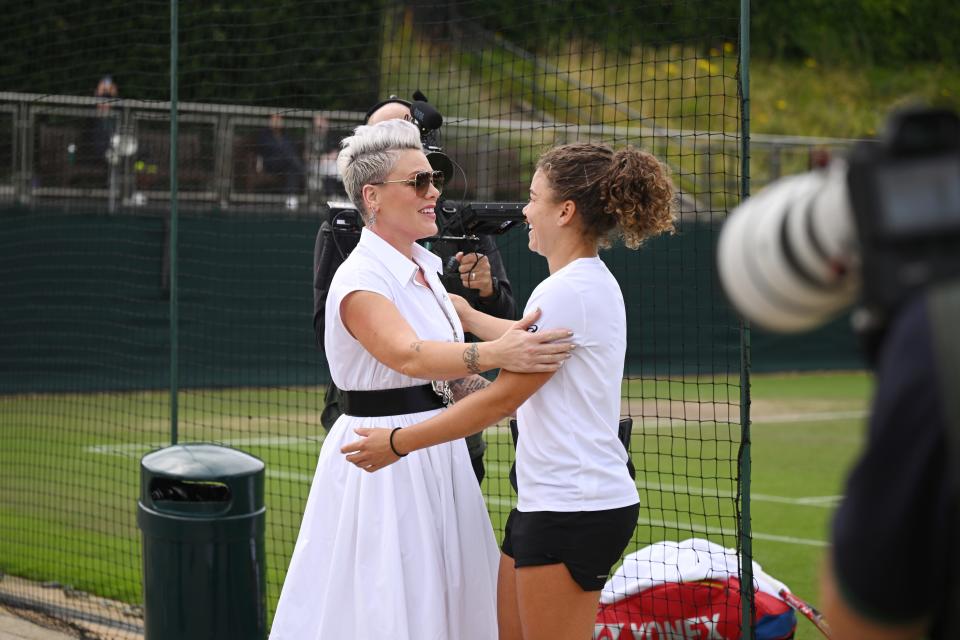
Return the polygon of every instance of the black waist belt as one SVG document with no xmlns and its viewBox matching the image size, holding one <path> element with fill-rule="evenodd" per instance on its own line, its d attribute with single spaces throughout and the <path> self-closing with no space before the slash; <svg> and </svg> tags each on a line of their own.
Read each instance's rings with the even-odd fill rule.
<svg viewBox="0 0 960 640">
<path fill-rule="evenodd" d="M 377 417 L 407 414 L 439 409 L 445 406 L 441 397 L 435 393 L 431 385 L 427 384 L 420 386 L 368 391 L 341 391 L 340 404 L 341 411 L 345 414 L 356 417 Z"/>
</svg>

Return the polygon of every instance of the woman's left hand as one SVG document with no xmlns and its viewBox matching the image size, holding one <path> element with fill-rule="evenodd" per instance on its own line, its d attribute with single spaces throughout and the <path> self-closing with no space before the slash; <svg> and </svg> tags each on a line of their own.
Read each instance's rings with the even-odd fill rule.
<svg viewBox="0 0 960 640">
<path fill-rule="evenodd" d="M 341 449 L 341 453 L 346 454 L 346 460 L 367 472 L 373 472 L 383 468 L 399 460 L 398 456 L 394 454 L 390 445 L 390 439 L 391 429 L 358 427 L 354 429 L 355 433 L 363 438 L 344 445 Z"/>
</svg>

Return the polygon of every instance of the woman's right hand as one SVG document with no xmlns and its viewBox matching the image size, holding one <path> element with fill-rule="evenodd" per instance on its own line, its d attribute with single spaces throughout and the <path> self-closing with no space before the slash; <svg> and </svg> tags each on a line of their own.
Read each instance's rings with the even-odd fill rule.
<svg viewBox="0 0 960 640">
<path fill-rule="evenodd" d="M 570 355 L 575 346 L 569 339 L 574 335 L 568 329 L 553 329 L 539 332 L 535 324 L 541 313 L 538 308 L 515 323 L 497 340 L 487 343 L 493 348 L 498 367 L 519 373 L 536 373 L 556 371 Z"/>
</svg>

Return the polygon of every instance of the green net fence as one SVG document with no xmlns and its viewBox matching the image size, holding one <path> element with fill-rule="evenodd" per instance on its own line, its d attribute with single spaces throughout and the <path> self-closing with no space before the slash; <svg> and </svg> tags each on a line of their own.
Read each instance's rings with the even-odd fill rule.
<svg viewBox="0 0 960 640">
<path fill-rule="evenodd" d="M 724 213 L 739 201 L 742 152 L 738 51 L 740 16 L 735 2 L 681 0 L 626 3 L 329 0 L 250 2 L 228 1 L 179 5 L 177 179 L 177 429 L 179 442 L 207 442 L 236 447 L 266 461 L 266 600 L 273 616 L 325 432 L 320 423 L 328 369 L 312 333 L 313 243 L 331 202 L 344 199 L 332 161 L 338 143 L 379 99 L 421 92 L 444 116 L 437 143 L 458 166 L 444 194 L 457 202 L 524 202 L 537 155 L 552 144 L 584 139 L 647 148 L 670 165 L 679 194 L 678 234 L 652 241 L 637 253 L 616 247 L 601 254 L 623 288 L 630 328 L 621 412 L 634 420 L 631 447 L 643 509 L 628 553 L 657 541 L 707 538 L 734 552 L 740 547 L 740 326 L 725 304 L 714 275 L 714 244 Z M 0 601 L 41 610 L 98 638 L 136 637 L 142 631 L 141 540 L 136 521 L 140 457 L 171 442 L 171 340 L 170 3 L 142 0 L 89 4 L 40 0 L 9 7 L 0 35 L 7 49 L 0 65 L 0 375 Z M 508 480 L 514 445 L 505 424 L 486 430 L 484 494 L 497 537 L 516 496 Z M 523 232 L 509 231 L 495 238 L 519 309 L 547 271 L 545 262 L 528 251 Z"/>
</svg>

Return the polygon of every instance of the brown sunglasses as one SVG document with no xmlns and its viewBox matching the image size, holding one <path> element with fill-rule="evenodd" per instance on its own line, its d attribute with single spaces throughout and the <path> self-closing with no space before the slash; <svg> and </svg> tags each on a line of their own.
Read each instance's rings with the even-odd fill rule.
<svg viewBox="0 0 960 640">
<path fill-rule="evenodd" d="M 379 185 L 395 183 L 400 183 L 413 186 L 418 197 L 426 197 L 430 184 L 434 185 L 441 192 L 444 184 L 444 172 L 436 170 L 434 171 L 425 171 L 417 172 L 414 177 L 409 179 L 391 180 L 368 183 L 372 185 Z"/>
</svg>

